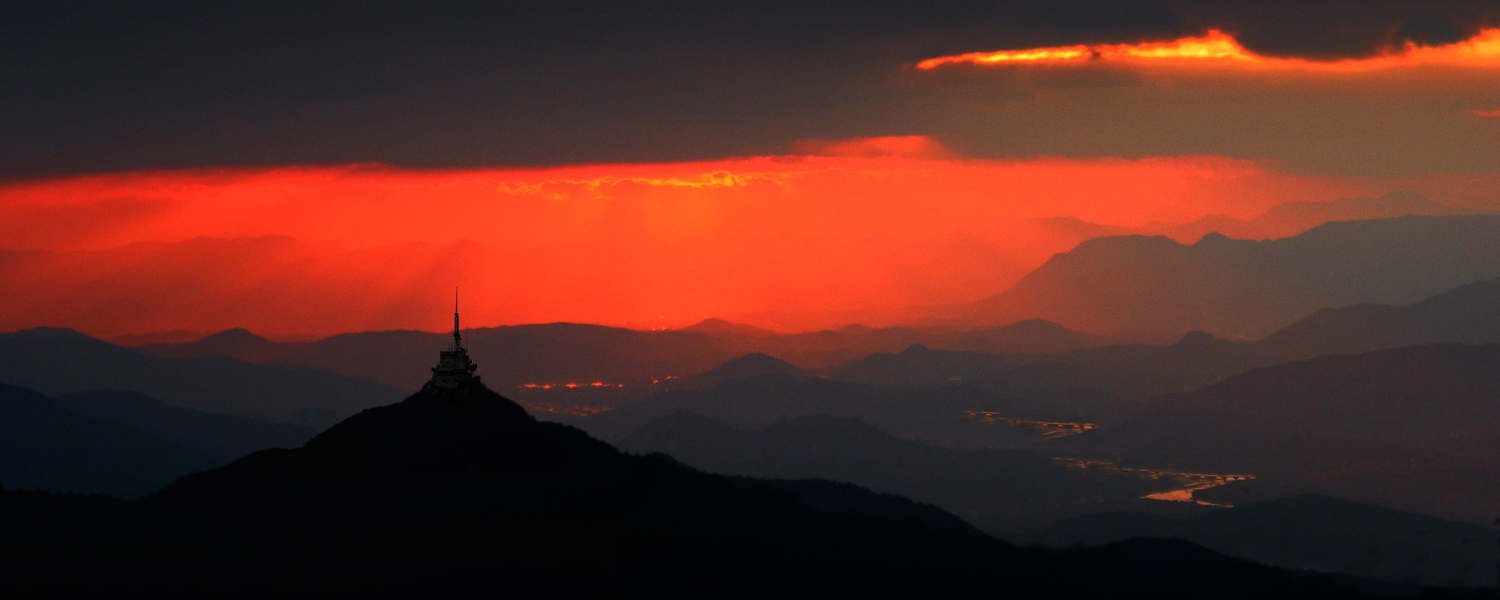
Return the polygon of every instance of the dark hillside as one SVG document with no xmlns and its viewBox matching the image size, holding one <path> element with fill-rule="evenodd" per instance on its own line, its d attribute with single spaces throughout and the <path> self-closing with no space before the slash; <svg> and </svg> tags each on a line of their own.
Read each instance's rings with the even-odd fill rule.
<svg viewBox="0 0 1500 600">
<path fill-rule="evenodd" d="M 35 391 L 0 383 L 0 484 L 9 489 L 28 489 L 80 493 L 99 493 L 125 497 L 140 497 L 160 489 L 182 475 L 223 463 L 217 456 L 159 436 L 115 422 L 79 415 Z"/>
<path fill-rule="evenodd" d="M 291 448 L 300 446 L 317 434 L 317 429 L 290 423 L 266 421 L 198 411 L 172 406 L 140 393 L 120 390 L 96 390 L 58 396 L 56 402 L 81 415 L 117 422 L 199 450 L 227 462 L 253 452 L 270 448 Z"/>
<path fill-rule="evenodd" d="M 127 504 L 0 492 L 0 524 L 16 534 L 0 538 L 0 554 L 10 588 L 217 590 L 264 593 L 271 590 L 383 592 L 453 591 L 477 585 L 521 594 L 582 588 L 609 594 L 695 595 L 731 584 L 735 593 L 787 590 L 944 594 L 991 589 L 1000 580 L 1011 597 L 1101 596 L 1169 598 L 1232 597 L 1321 598 L 1356 597 L 1351 588 L 1234 560 L 1182 543 L 1138 543 L 1061 554 L 1019 549 L 963 531 L 930 529 L 918 518 L 880 518 L 849 510 L 811 510 L 782 488 L 694 472 L 665 459 L 625 455 L 569 426 L 535 422 L 518 406 L 480 387 L 454 394 L 420 393 L 396 405 L 370 409 L 326 431 L 301 449 L 263 451 L 221 468 L 183 478 L 152 499 Z M 155 519 L 164 520 L 144 532 L 132 528 Z M 66 577 L 83 565 L 89 577 Z"/>
</svg>

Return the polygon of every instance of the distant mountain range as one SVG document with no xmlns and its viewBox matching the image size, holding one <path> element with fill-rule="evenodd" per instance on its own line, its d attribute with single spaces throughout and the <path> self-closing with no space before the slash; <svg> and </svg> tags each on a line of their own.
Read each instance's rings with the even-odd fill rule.
<svg viewBox="0 0 1500 600">
<path fill-rule="evenodd" d="M 981 331 L 922 330 L 899 328 L 879 329 L 851 326 L 839 330 L 785 335 L 751 331 L 723 322 L 707 323 L 680 331 L 640 331 L 602 326 L 561 323 L 472 329 L 464 337 L 486 383 L 506 391 L 529 408 L 546 412 L 587 412 L 629 404 L 658 392 L 687 388 L 701 389 L 734 377 L 705 372 L 747 355 L 761 355 L 794 370 L 824 368 L 874 352 L 898 350 L 914 343 L 932 343 L 938 347 L 1022 351 L 1054 351 L 1141 340 L 1140 336 L 1100 336 L 1078 333 L 1044 321 L 1029 321 Z M 450 342 L 447 334 L 406 331 L 351 333 L 306 343 L 280 343 L 235 328 L 188 343 L 152 343 L 135 349 L 154 355 L 179 358 L 227 357 L 282 368 L 323 370 L 372 379 L 393 387 L 413 390 L 426 380 L 421 372 L 403 367 L 429 361 L 432 351 Z"/>
<path fill-rule="evenodd" d="M 663 453 L 687 464 L 714 473 L 774 479 L 821 478 L 847 482 L 937 505 L 993 534 L 1008 535 L 1035 530 L 1055 520 L 1095 511 L 1187 508 L 1139 499 L 1146 494 L 1171 489 L 1173 483 L 1072 470 L 1043 456 L 1020 450 L 983 450 L 964 452 L 899 439 L 855 420 L 820 415 L 795 418 L 753 431 L 740 430 L 692 413 L 679 413 L 651 422 L 617 444 L 622 450 L 640 453 Z"/>
<path fill-rule="evenodd" d="M 765 353 L 813 370 L 823 369 L 876 352 L 892 352 L 917 344 L 951 350 L 994 353 L 1043 354 L 1070 350 L 1160 340 L 1144 334 L 1130 333 L 1105 335 L 1079 332 L 1045 320 L 1025 320 L 1005 325 L 971 330 L 896 327 L 878 328 L 853 325 L 834 330 L 789 334 L 777 334 L 721 321 L 707 321 L 683 330 L 704 332 L 731 342 L 736 351 Z"/>
<path fill-rule="evenodd" d="M 1029 321 L 978 331 L 928 330 L 851 326 L 836 330 L 794 334 L 777 334 L 721 321 L 708 321 L 679 331 L 641 331 L 603 326 L 560 323 L 472 329 L 465 334 L 477 362 L 486 366 L 486 379 L 503 388 L 526 383 L 593 381 L 641 383 L 668 376 L 687 377 L 748 353 L 763 353 L 812 369 L 824 368 L 874 352 L 899 350 L 917 342 L 943 348 L 993 352 L 1044 353 L 1140 341 L 1141 335 L 1085 335 L 1045 321 Z M 277 343 L 243 329 L 232 329 L 184 343 L 155 343 L 138 346 L 138 350 L 156 355 L 182 358 L 220 356 L 275 366 L 318 368 L 375 379 L 388 385 L 414 388 L 422 382 L 421 373 L 391 367 L 428 355 L 447 340 L 447 334 L 405 331 L 352 333 L 306 343 Z"/>
<path fill-rule="evenodd" d="M 1196 331 L 1167 346 L 1129 345 L 1077 350 L 1047 355 L 990 354 L 930 349 L 916 345 L 900 353 L 877 353 L 845 364 L 827 373 L 833 379 L 876 384 L 927 388 L 966 383 L 998 393 L 1053 403 L 1075 412 L 1102 418 L 1135 415 L 1145 408 L 1138 400 L 1151 396 L 1191 390 L 1255 368 L 1309 359 L 1328 354 L 1349 354 L 1443 342 L 1474 343 L 1500 343 L 1500 280 L 1486 280 L 1463 286 L 1406 306 L 1361 305 L 1322 310 L 1257 341 L 1229 341 Z"/>
<path fill-rule="evenodd" d="M 1406 306 L 1364 305 L 1324 309 L 1268 336 L 1261 343 L 1269 354 L 1292 359 L 1301 359 L 1336 353 L 1354 353 L 1442 342 L 1475 344 L 1500 343 L 1500 280 L 1491 279 L 1463 286 Z"/>
<path fill-rule="evenodd" d="M 103 342 L 68 329 L 35 329 L 0 335 L 0 381 L 32 388 L 48 394 L 64 394 L 99 389 L 120 389 L 140 392 L 175 406 L 207 412 L 255 417 L 268 420 L 294 422 L 321 428 L 364 409 L 400 400 L 401 392 L 367 379 L 311 369 L 286 369 L 257 365 L 221 357 L 181 359 L 157 356 Z"/>
<path fill-rule="evenodd" d="M 1174 538 L 1188 540 L 1233 556 L 1287 568 L 1351 574 L 1372 579 L 1412 584 L 1482 588 L 1495 585 L 1500 556 L 1495 529 L 1320 496 L 1309 495 L 1247 504 L 1182 518 L 1136 513 L 1104 513 L 1068 519 L 1043 529 L 1025 539 L 1057 548 L 1079 545 L 1100 545 L 1136 538 Z"/>
<path fill-rule="evenodd" d="M 1149 227 L 1137 233 L 1164 235 L 1176 240 L 1195 241 L 1210 233 L 1217 233 L 1231 238 L 1253 240 L 1291 237 L 1328 222 L 1381 219 L 1405 216 L 1449 216 L 1471 214 L 1475 211 L 1449 207 L 1432 201 L 1420 194 L 1412 192 L 1393 192 L 1379 197 L 1363 197 L 1342 199 L 1329 202 L 1299 202 L 1279 204 L 1254 219 L 1242 220 L 1222 215 L 1210 216 L 1187 224 L 1162 227 Z"/>
<path fill-rule="evenodd" d="M 1465 216 L 1410 216 L 1387 219 L 1328 223 L 1293 237 L 1260 242 L 1237 240 L 1213 233 L 1189 246 L 1162 237 L 1128 236 L 1092 239 L 1052 259 L 1000 295 L 947 312 L 938 322 L 971 327 L 1009 323 L 1026 319 L 1046 319 L 1080 331 L 1140 331 L 1169 336 L 1197 329 L 1232 338 L 1260 338 L 1321 309 L 1365 303 L 1404 305 L 1462 285 L 1500 276 L 1500 216 L 1473 215 Z"/>
<path fill-rule="evenodd" d="M 770 374 L 725 382 L 705 390 L 681 390 L 660 393 L 617 409 L 588 416 L 551 415 L 546 418 L 575 425 L 606 441 L 622 440 L 651 422 L 681 412 L 704 416 L 739 429 L 760 429 L 778 422 L 805 416 L 828 415 L 862 421 L 897 437 L 962 450 L 1017 447 L 1032 443 L 1033 435 L 1012 427 L 975 425 L 964 418 L 967 411 L 997 411 L 1009 415 L 1056 418 L 1060 410 L 1044 403 L 1031 402 L 989 393 L 967 385 L 931 390 L 900 389 L 819 379 L 803 379 L 785 374 Z"/>
</svg>

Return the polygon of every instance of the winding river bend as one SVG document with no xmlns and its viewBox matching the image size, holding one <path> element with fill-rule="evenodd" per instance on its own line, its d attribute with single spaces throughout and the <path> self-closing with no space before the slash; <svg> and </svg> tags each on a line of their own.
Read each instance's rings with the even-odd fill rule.
<svg viewBox="0 0 1500 600">
<path fill-rule="evenodd" d="M 1022 428 L 1042 436 L 1046 439 L 1051 439 L 1084 433 L 1095 428 L 1096 424 L 1090 422 L 1074 421 L 1057 421 L 1037 420 L 1008 417 L 994 411 L 967 411 L 963 414 L 965 419 L 971 422 L 986 425 L 1005 425 Z"/>
<path fill-rule="evenodd" d="M 1177 486 L 1172 489 L 1143 496 L 1149 500 L 1192 503 L 1205 506 L 1230 507 L 1230 505 L 1208 502 L 1194 497 L 1195 492 L 1220 486 L 1230 483 L 1255 479 L 1255 475 L 1206 473 L 1171 469 L 1155 469 L 1122 467 L 1110 461 L 1069 458 L 1052 459 L 1072 469 L 1097 471 L 1149 480 L 1171 482 Z M 1027 419 L 1008 417 L 996 411 L 966 411 L 963 418 L 970 422 L 983 425 L 1003 425 L 1022 428 L 1037 434 L 1046 439 L 1052 439 L 1085 433 L 1096 428 L 1096 423 L 1081 421 L 1055 421 Z"/>
<path fill-rule="evenodd" d="M 1256 476 L 1247 474 L 1227 474 L 1207 473 L 1168 469 L 1155 469 L 1122 467 L 1110 461 L 1068 458 L 1054 458 L 1053 460 L 1073 469 L 1092 470 L 1114 474 L 1132 476 L 1142 479 L 1172 482 L 1176 486 L 1169 490 L 1145 495 L 1144 499 L 1163 501 L 1192 503 L 1205 506 L 1232 507 L 1231 505 L 1208 502 L 1194 498 L 1195 492 L 1220 486 L 1233 482 L 1253 480 Z"/>
</svg>

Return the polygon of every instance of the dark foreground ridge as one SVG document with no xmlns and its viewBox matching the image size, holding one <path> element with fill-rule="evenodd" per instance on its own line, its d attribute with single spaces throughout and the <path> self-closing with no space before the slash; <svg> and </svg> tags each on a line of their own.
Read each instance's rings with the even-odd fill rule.
<svg viewBox="0 0 1500 600">
<path fill-rule="evenodd" d="M 151 498 L 139 501 L 21 492 L 0 493 L 0 569 L 8 586 L 255 593 L 292 591 L 428 591 L 444 587 L 493 590 L 584 588 L 607 593 L 735 594 L 753 590 L 988 590 L 1015 598 L 1087 593 L 1110 597 L 1356 597 L 1353 585 L 1232 560 L 1188 543 L 1137 541 L 1094 550 L 1057 553 L 1013 547 L 961 527 L 936 528 L 887 505 L 866 511 L 876 494 L 840 493 L 804 503 L 793 487 L 700 473 L 660 457 L 626 455 L 572 427 L 535 421 L 521 407 L 476 383 L 453 391 L 430 387 L 400 403 L 364 411 L 319 435 L 300 449 L 260 451 L 224 467 L 184 477 Z"/>
</svg>

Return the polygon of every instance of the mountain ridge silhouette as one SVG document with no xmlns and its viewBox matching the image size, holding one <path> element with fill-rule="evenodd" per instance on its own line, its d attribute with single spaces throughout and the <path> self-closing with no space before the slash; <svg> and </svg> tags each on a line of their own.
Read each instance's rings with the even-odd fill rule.
<svg viewBox="0 0 1500 600">
<path fill-rule="evenodd" d="M 1083 331 L 1144 331 L 1168 336 L 1201 329 L 1225 337 L 1259 338 L 1319 309 L 1365 303 L 1408 304 L 1464 284 L 1500 276 L 1500 215 L 1467 215 L 1459 216 L 1414 216 L 1326 223 L 1292 237 L 1256 242 L 1209 234 L 1189 246 L 1161 236 L 1121 236 L 1089 239 L 1066 253 L 1059 254 L 999 295 L 951 310 L 935 319 L 938 324 L 980 326 L 1040 317 Z"/>
<path fill-rule="evenodd" d="M 310 369 L 288 369 L 247 363 L 224 357 L 170 358 L 157 356 L 103 342 L 71 329 L 39 328 L 0 335 L 0 380 L 54 395 L 108 388 L 136 391 L 176 406 L 215 413 L 235 414 L 323 427 L 362 409 L 399 400 L 401 392 L 372 380 Z"/>
</svg>

